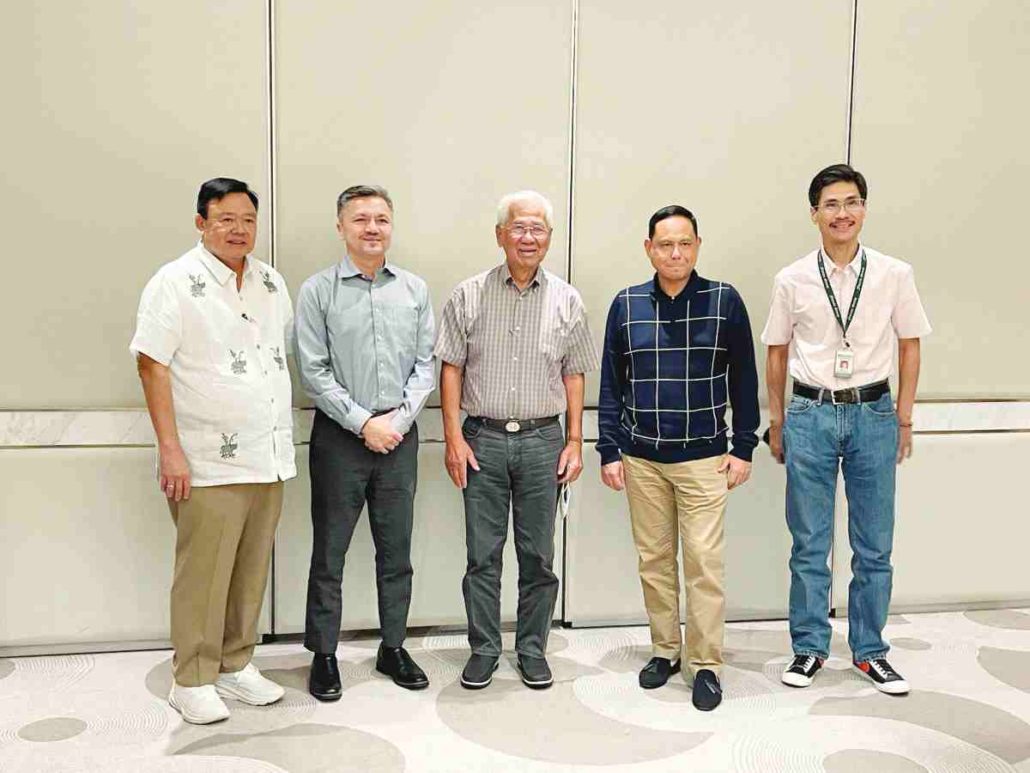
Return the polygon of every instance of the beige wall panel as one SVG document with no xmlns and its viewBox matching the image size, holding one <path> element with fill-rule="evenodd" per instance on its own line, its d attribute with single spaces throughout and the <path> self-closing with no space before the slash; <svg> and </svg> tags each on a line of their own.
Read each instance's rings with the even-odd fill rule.
<svg viewBox="0 0 1030 773">
<path fill-rule="evenodd" d="M 626 494 L 611 491 L 600 482 L 600 463 L 593 443 L 587 445 L 584 454 L 585 471 L 576 485 L 566 533 L 567 557 L 566 620 L 575 625 L 595 625 L 607 623 L 647 623 L 637 568 L 637 556 L 632 538 Z M 730 496 L 725 519 L 727 616 L 732 619 L 785 617 L 789 579 L 788 563 L 790 543 L 783 512 L 785 475 L 782 468 L 761 452 L 757 453 L 751 481 Z"/>
<path fill-rule="evenodd" d="M 692 3 L 658 0 L 644 6 L 612 0 L 581 0 L 576 139 L 575 236 L 572 279 L 584 294 L 599 345 L 610 301 L 620 288 L 646 280 L 653 272 L 642 246 L 650 215 L 665 204 L 681 203 L 696 213 L 703 242 L 697 270 L 704 276 L 730 282 L 740 291 L 748 307 L 756 337 L 764 325 L 775 271 L 817 245 L 817 233 L 809 221 L 806 194 L 809 180 L 816 170 L 844 158 L 852 4 L 846 0 L 804 4 L 803 13 L 785 12 L 783 4 L 751 2 L 743 11 L 738 4 Z M 587 404 L 597 404 L 597 375 L 588 381 Z"/>
<path fill-rule="evenodd" d="M 464 513 L 461 494 L 448 478 L 443 463 L 443 443 L 421 443 L 419 451 L 419 476 L 413 532 L 412 559 L 414 572 L 409 626 L 449 625 L 466 626 L 466 620 L 461 585 L 466 563 Z M 275 595 L 276 602 L 275 629 L 279 635 L 304 631 L 306 591 L 311 547 L 310 478 L 308 472 L 308 446 L 298 447 L 298 478 L 288 484 L 276 552 Z M 375 583 L 374 549 L 366 510 L 361 516 L 346 558 L 343 585 L 343 616 L 341 626 L 345 631 L 379 628 Z M 505 548 L 502 581 L 502 620 L 514 621 L 517 601 L 517 564 L 511 530 Z M 561 578 L 562 542 L 560 524 L 556 530 L 555 571 Z M 560 602 L 554 616 L 561 617 Z"/>
<path fill-rule="evenodd" d="M 967 0 L 947 3 L 913 0 L 886 2 L 859 2 L 852 161 L 869 178 L 870 202 L 864 236 L 870 245 L 915 265 L 917 282 L 934 331 L 925 341 L 920 389 L 923 397 L 1030 396 L 1030 361 L 1014 354 L 1025 346 L 1027 288 L 1030 284 L 1030 265 L 1014 242 L 1011 227 L 1025 221 L 1025 181 L 1030 173 L 1030 162 L 1022 151 L 1030 126 L 1030 109 L 1018 86 L 1030 68 L 1030 4 L 1017 0 Z"/>
<path fill-rule="evenodd" d="M 1030 543 L 1030 525 L 1027 520 L 1024 488 L 1026 459 L 1030 457 L 1030 433 L 1001 433 L 997 434 L 916 436 L 914 455 L 899 468 L 893 565 L 895 569 L 892 603 L 897 608 L 943 604 L 968 604 L 1030 600 L 1030 576 L 1026 571 L 1026 545 Z M 838 507 L 833 562 L 833 604 L 842 608 L 847 606 L 851 553 L 848 545 L 846 507 Z"/>
<path fill-rule="evenodd" d="M 70 0 L 57 3 L 21 3 L 6 5 L 0 41 L 0 70 L 5 110 L 0 136 L 6 151 L 0 184 L 0 206 L 5 214 L 6 260 L 0 290 L 0 327 L 7 332 L 4 372 L 18 374 L 0 383 L 0 408 L 88 407 L 142 405 L 142 396 L 127 352 L 140 291 L 158 266 L 180 255 L 198 239 L 192 219 L 197 188 L 204 179 L 220 175 L 241 177 L 264 193 L 267 173 L 267 100 L 265 3 L 258 0 L 185 0 L 176 3 L 92 2 Z"/>
<path fill-rule="evenodd" d="M 437 314 L 457 282 L 501 262 L 494 236 L 496 202 L 507 192 L 532 187 L 550 197 L 556 208 L 556 226 L 546 267 L 564 277 L 566 262 L 571 21 L 571 3 L 535 0 L 510 5 L 451 0 L 429 4 L 405 0 L 387 7 L 349 2 L 330 4 L 281 3 L 276 11 L 277 83 L 278 263 L 294 292 L 310 274 L 338 261 L 344 253 L 335 228 L 335 197 L 348 185 L 371 182 L 386 186 L 397 208 L 391 260 L 427 279 Z"/>
</svg>

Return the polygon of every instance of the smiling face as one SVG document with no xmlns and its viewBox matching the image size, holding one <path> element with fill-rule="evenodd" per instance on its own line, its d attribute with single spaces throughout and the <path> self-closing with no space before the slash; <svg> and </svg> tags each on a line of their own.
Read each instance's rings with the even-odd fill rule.
<svg viewBox="0 0 1030 773">
<path fill-rule="evenodd" d="M 687 217 L 676 215 L 659 221 L 655 224 L 654 237 L 645 240 L 644 245 L 652 264 L 660 279 L 672 284 L 684 282 L 689 278 L 697 263 L 701 239 L 696 234 L 692 223 Z"/>
<path fill-rule="evenodd" d="M 541 203 L 528 200 L 514 202 L 510 208 L 507 224 L 495 228 L 497 243 L 504 251 L 509 268 L 513 272 L 534 272 L 545 257 L 550 244 L 552 230 L 547 224 L 545 208 Z"/>
<path fill-rule="evenodd" d="M 230 193 L 220 199 L 210 201 L 207 205 L 207 217 L 197 214 L 195 218 L 196 226 L 201 233 L 202 241 L 206 249 L 218 258 L 227 263 L 236 263 L 243 260 L 253 249 L 255 243 L 257 230 L 257 210 L 250 198 L 244 193 Z"/>
<path fill-rule="evenodd" d="M 385 200 L 377 196 L 371 196 L 349 200 L 339 214 L 337 225 L 338 232 L 346 245 L 348 255 L 353 259 L 364 262 L 384 261 L 390 247 L 392 235 L 392 210 Z"/>
<path fill-rule="evenodd" d="M 866 211 L 859 188 L 855 183 L 840 181 L 826 186 L 821 190 L 818 205 L 811 210 L 812 221 L 818 226 L 825 247 L 843 246 L 856 243 L 864 223 Z"/>
</svg>

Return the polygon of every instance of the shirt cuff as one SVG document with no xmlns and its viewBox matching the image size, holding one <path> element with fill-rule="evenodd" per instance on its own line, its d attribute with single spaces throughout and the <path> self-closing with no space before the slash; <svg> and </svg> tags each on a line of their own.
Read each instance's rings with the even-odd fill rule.
<svg viewBox="0 0 1030 773">
<path fill-rule="evenodd" d="M 729 453 L 734 456 L 744 461 L 751 463 L 755 446 L 748 445 L 736 445 L 735 443 Z"/>
<path fill-rule="evenodd" d="M 601 461 L 602 466 L 615 462 L 621 461 L 621 450 L 617 447 L 612 448 L 606 448 L 602 451 L 600 451 Z"/>
<path fill-rule="evenodd" d="M 356 435 L 360 436 L 363 427 L 368 420 L 372 417 L 372 413 L 362 407 L 355 404 L 345 416 L 343 426 L 352 432 Z"/>
<path fill-rule="evenodd" d="M 411 418 L 404 412 L 398 409 L 391 419 L 391 426 L 398 432 L 403 435 L 405 435 L 410 431 L 412 423 Z"/>
</svg>

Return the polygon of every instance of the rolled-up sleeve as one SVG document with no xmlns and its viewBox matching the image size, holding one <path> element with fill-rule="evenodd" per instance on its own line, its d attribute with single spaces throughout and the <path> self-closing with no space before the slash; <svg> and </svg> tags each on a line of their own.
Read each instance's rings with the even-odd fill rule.
<svg viewBox="0 0 1030 773">
<path fill-rule="evenodd" d="M 407 434 L 419 414 L 424 407 L 435 386 L 435 365 L 434 350 L 435 324 L 431 302 L 427 288 L 423 286 L 420 293 L 415 365 L 404 386 L 402 402 L 391 423 L 396 430 L 402 434 Z"/>
<path fill-rule="evenodd" d="M 314 402 L 316 406 L 343 427 L 358 435 L 372 413 L 356 403 L 345 386 L 338 383 L 332 369 L 325 318 L 325 306 L 318 292 L 318 287 L 313 278 L 303 285 L 298 295 L 294 326 L 295 354 L 301 384 L 305 392 Z"/>
<path fill-rule="evenodd" d="M 468 342 L 465 324 L 464 303 L 464 294 L 459 286 L 452 294 L 446 304 L 442 313 L 434 351 L 435 356 L 442 361 L 462 368 L 466 362 L 468 351 Z"/>
<path fill-rule="evenodd" d="M 580 374 L 597 370 L 600 366 L 600 360 L 590 332 L 585 308 L 581 300 L 577 295 L 574 300 L 574 313 L 573 322 L 567 340 L 565 353 L 562 362 L 562 375 Z"/>
<path fill-rule="evenodd" d="M 761 342 L 769 346 L 789 344 L 793 336 L 792 304 L 790 291 L 781 273 L 775 277 L 770 308 L 766 324 L 761 336 Z"/>
<path fill-rule="evenodd" d="M 165 272 L 159 272 L 148 282 L 141 296 L 138 312 L 136 329 L 129 348 L 133 359 L 137 359 L 140 354 L 144 354 L 164 366 L 168 366 L 180 345 L 182 337 L 182 317 L 179 298 L 171 281 Z"/>
<path fill-rule="evenodd" d="M 904 339 L 921 337 L 930 333 L 932 329 L 928 320 L 915 284 L 914 271 L 911 266 L 905 265 L 898 280 L 897 302 L 892 313 L 892 324 L 898 337 Z"/>
</svg>

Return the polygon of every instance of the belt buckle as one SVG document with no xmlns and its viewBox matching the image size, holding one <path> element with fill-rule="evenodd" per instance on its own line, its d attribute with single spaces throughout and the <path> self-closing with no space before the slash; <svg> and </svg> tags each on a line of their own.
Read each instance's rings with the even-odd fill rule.
<svg viewBox="0 0 1030 773">
<path fill-rule="evenodd" d="M 846 388 L 839 390 L 831 391 L 831 401 L 833 405 L 850 404 L 856 404 L 860 402 L 860 396 L 858 388 Z M 842 395 L 840 399 L 836 399 L 838 391 Z"/>
<path fill-rule="evenodd" d="M 519 422 L 515 420 L 509 420 L 504 426 L 505 431 L 509 433 L 515 433 L 521 431 L 521 426 Z"/>
</svg>

